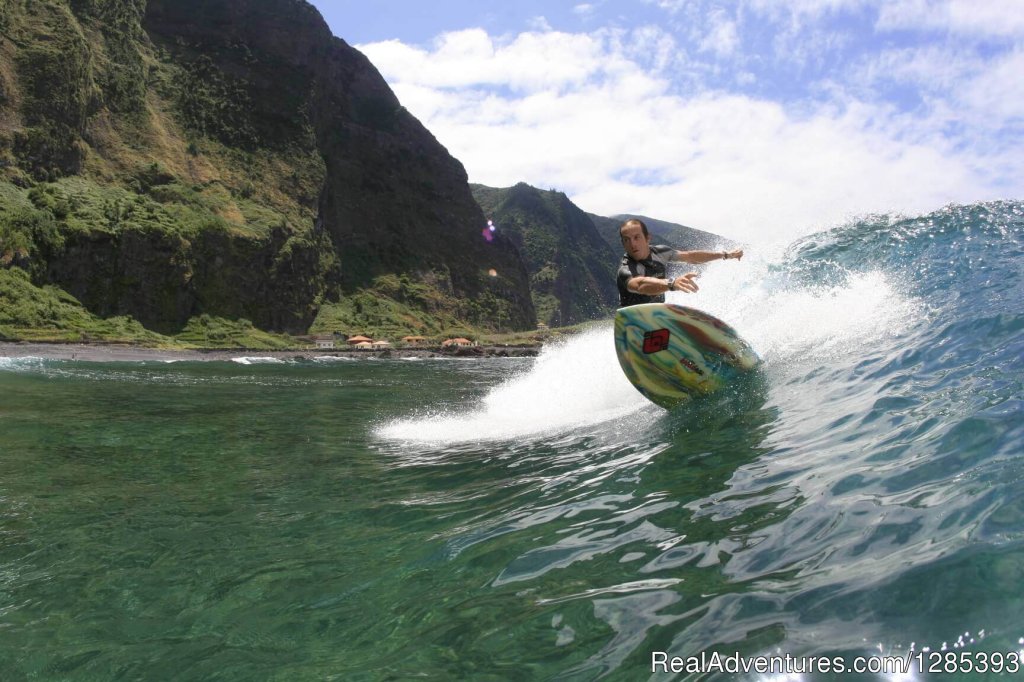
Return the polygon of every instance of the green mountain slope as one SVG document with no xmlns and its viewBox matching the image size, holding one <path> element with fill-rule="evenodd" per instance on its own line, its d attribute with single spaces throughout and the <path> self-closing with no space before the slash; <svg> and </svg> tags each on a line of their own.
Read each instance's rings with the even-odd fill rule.
<svg viewBox="0 0 1024 682">
<path fill-rule="evenodd" d="M 34 0 L 0 3 L 0 268 L 23 270 L 35 291 L 59 292 L 96 320 L 126 318 L 157 334 L 182 334 L 199 317 L 249 321 L 260 329 L 300 334 L 313 329 L 350 332 L 366 322 L 355 314 L 354 300 L 391 301 L 407 314 L 393 325 L 396 332 L 438 329 L 458 323 L 528 329 L 536 322 L 525 263 L 514 244 L 502 235 L 489 242 L 480 237 L 486 219 L 470 193 L 464 169 L 400 103 L 365 57 L 331 34 L 315 8 L 299 0 Z M 24 278 L 10 279 L 9 291 L 24 291 Z M 31 326 L 12 317 L 4 329 Z"/>
<path fill-rule="evenodd" d="M 477 184 L 471 184 L 473 195 L 484 212 L 497 226 L 496 234 L 507 234 L 524 255 L 529 271 L 531 290 L 539 321 L 552 325 L 573 324 L 609 316 L 619 303 L 615 277 L 623 252 L 617 231 L 627 218 L 637 217 L 645 221 L 651 233 L 653 243 L 665 243 L 680 249 L 712 249 L 732 245 L 731 241 L 715 234 L 644 216 L 626 216 L 604 217 L 582 211 L 561 192 L 539 190 L 522 182 L 510 188 L 493 188 Z"/>
<path fill-rule="evenodd" d="M 499 189 L 475 184 L 471 185 L 474 196 L 484 212 L 497 226 L 496 234 L 507 234 L 524 255 L 529 272 L 531 290 L 538 320 L 549 325 L 568 325 L 605 316 L 613 310 L 618 301 L 615 280 L 618 256 L 602 239 L 590 218 L 561 192 L 543 191 L 520 182 L 515 187 Z"/>
</svg>

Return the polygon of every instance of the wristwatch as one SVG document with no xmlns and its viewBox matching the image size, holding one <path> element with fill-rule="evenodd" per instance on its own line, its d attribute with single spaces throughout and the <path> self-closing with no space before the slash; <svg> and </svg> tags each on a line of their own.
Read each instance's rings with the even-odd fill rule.
<svg viewBox="0 0 1024 682">
<path fill-rule="evenodd" d="M 667 280 L 668 288 L 670 290 L 674 290 L 674 286 L 675 278 L 671 278 Z"/>
</svg>

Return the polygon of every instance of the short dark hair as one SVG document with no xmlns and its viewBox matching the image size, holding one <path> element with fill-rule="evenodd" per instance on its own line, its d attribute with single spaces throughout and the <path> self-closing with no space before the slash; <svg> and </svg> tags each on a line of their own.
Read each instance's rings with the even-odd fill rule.
<svg viewBox="0 0 1024 682">
<path fill-rule="evenodd" d="M 638 225 L 641 227 L 643 235 L 646 237 L 649 237 L 648 229 L 645 223 L 641 220 L 634 218 L 625 221 L 619 228 L 620 236 L 622 229 L 628 226 L 634 225 Z"/>
</svg>

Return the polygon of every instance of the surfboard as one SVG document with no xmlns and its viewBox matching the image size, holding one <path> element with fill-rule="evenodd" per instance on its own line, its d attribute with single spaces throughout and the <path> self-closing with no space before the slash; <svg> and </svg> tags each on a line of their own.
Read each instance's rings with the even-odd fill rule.
<svg viewBox="0 0 1024 682">
<path fill-rule="evenodd" d="M 732 327 L 715 317 L 697 309 L 668 303 L 648 303 L 621 308 L 617 311 L 614 322 L 615 346 L 619 363 L 627 378 L 640 393 L 660 406 L 670 409 L 694 397 L 718 391 L 741 375 L 754 369 L 761 361 L 755 351 Z"/>
</svg>

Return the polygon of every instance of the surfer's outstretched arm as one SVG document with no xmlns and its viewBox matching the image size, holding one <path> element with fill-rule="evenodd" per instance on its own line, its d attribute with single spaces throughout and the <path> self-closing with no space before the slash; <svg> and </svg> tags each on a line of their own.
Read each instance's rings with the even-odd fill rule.
<svg viewBox="0 0 1024 682">
<path fill-rule="evenodd" d="M 735 249 L 731 251 L 705 251 L 701 250 L 689 251 L 675 251 L 672 257 L 672 261 L 679 261 L 694 264 L 702 264 L 716 260 L 741 259 L 744 254 L 743 249 Z"/>
<path fill-rule="evenodd" d="M 698 275 L 697 273 L 688 273 L 685 275 L 669 279 L 662 279 L 654 277 L 639 276 L 631 279 L 627 282 L 627 287 L 631 292 L 647 295 L 658 295 L 670 291 L 681 291 L 693 293 L 700 289 L 694 280 Z"/>
</svg>

